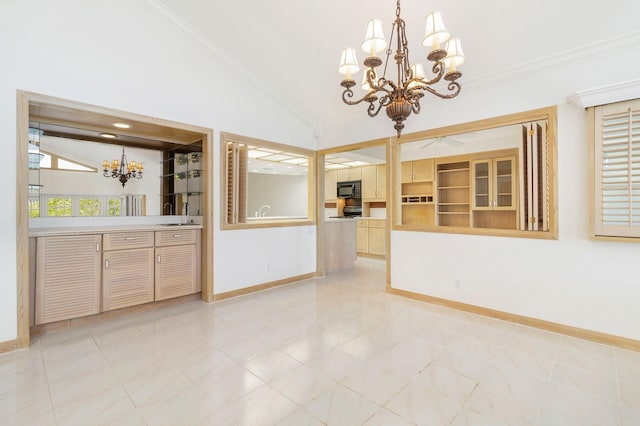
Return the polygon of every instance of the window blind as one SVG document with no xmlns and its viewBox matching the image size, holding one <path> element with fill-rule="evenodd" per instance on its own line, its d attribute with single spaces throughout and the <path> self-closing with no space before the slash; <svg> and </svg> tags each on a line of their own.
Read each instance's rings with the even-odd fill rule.
<svg viewBox="0 0 640 426">
<path fill-rule="evenodd" d="M 596 220 L 595 227 L 596 235 L 628 237 L 640 237 L 640 100 L 595 107 L 595 132 L 594 136 L 595 146 L 595 184 Z"/>
</svg>

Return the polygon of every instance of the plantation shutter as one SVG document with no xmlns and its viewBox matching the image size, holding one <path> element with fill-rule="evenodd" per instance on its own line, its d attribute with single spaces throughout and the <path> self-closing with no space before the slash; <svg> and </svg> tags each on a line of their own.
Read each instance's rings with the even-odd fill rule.
<svg viewBox="0 0 640 426">
<path fill-rule="evenodd" d="M 595 144 L 594 166 L 595 176 L 595 234 L 603 236 L 640 237 L 640 100 L 635 100 L 596 107 L 594 112 L 595 124 L 594 140 Z"/>
</svg>

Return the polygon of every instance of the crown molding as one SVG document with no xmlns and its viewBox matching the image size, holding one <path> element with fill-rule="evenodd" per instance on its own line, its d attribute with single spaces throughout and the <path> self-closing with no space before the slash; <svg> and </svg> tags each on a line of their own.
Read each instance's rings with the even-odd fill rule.
<svg viewBox="0 0 640 426">
<path fill-rule="evenodd" d="M 579 91 L 569 97 L 568 100 L 572 103 L 583 108 L 600 105 L 640 98 L 640 80 L 629 81 L 591 89 Z"/>
<path fill-rule="evenodd" d="M 580 64 L 595 61 L 601 61 L 606 57 L 640 49 L 640 30 L 599 41 L 594 43 L 563 51 L 492 73 L 465 80 L 464 87 L 470 87 L 521 80 L 535 76 L 571 67 Z"/>
<path fill-rule="evenodd" d="M 312 131 L 315 121 L 300 113 L 300 111 L 279 95 L 266 84 L 262 81 L 256 78 L 255 75 L 239 62 L 216 45 L 212 41 L 159 0 L 137 0 L 141 5 L 162 18 L 179 31 L 186 35 L 186 39 L 190 41 L 208 53 L 216 55 L 231 66 L 245 78 L 262 90 L 308 127 Z"/>
</svg>

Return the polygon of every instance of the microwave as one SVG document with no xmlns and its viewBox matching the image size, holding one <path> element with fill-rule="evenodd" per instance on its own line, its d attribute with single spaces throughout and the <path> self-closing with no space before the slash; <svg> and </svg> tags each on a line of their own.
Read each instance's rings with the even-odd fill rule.
<svg viewBox="0 0 640 426">
<path fill-rule="evenodd" d="M 359 180 L 357 181 L 345 181 L 337 183 L 337 198 L 361 198 L 361 181 Z"/>
</svg>

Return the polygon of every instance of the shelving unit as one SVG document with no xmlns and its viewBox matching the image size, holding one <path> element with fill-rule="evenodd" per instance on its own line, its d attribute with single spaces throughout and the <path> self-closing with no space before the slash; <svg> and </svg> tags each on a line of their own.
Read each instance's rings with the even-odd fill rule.
<svg viewBox="0 0 640 426">
<path fill-rule="evenodd" d="M 28 211 L 29 217 L 40 217 L 40 191 L 43 185 L 40 184 L 40 161 L 44 155 L 40 151 L 40 137 L 42 133 L 39 129 L 29 128 L 28 161 Z"/>
<path fill-rule="evenodd" d="M 438 226 L 467 227 L 471 226 L 470 207 L 469 165 L 468 160 L 463 162 L 445 163 L 437 164 L 437 187 L 438 191 L 437 206 Z"/>
<path fill-rule="evenodd" d="M 402 162 L 401 167 L 401 181 L 402 223 L 406 225 L 410 225 L 433 226 L 435 222 L 434 189 L 434 159 L 430 158 L 411 161 Z"/>
<path fill-rule="evenodd" d="M 202 168 L 201 164 L 202 156 L 202 152 L 181 153 L 171 152 L 163 162 L 162 189 L 162 210 L 163 214 L 189 215 L 198 216 L 202 214 Z"/>
</svg>

